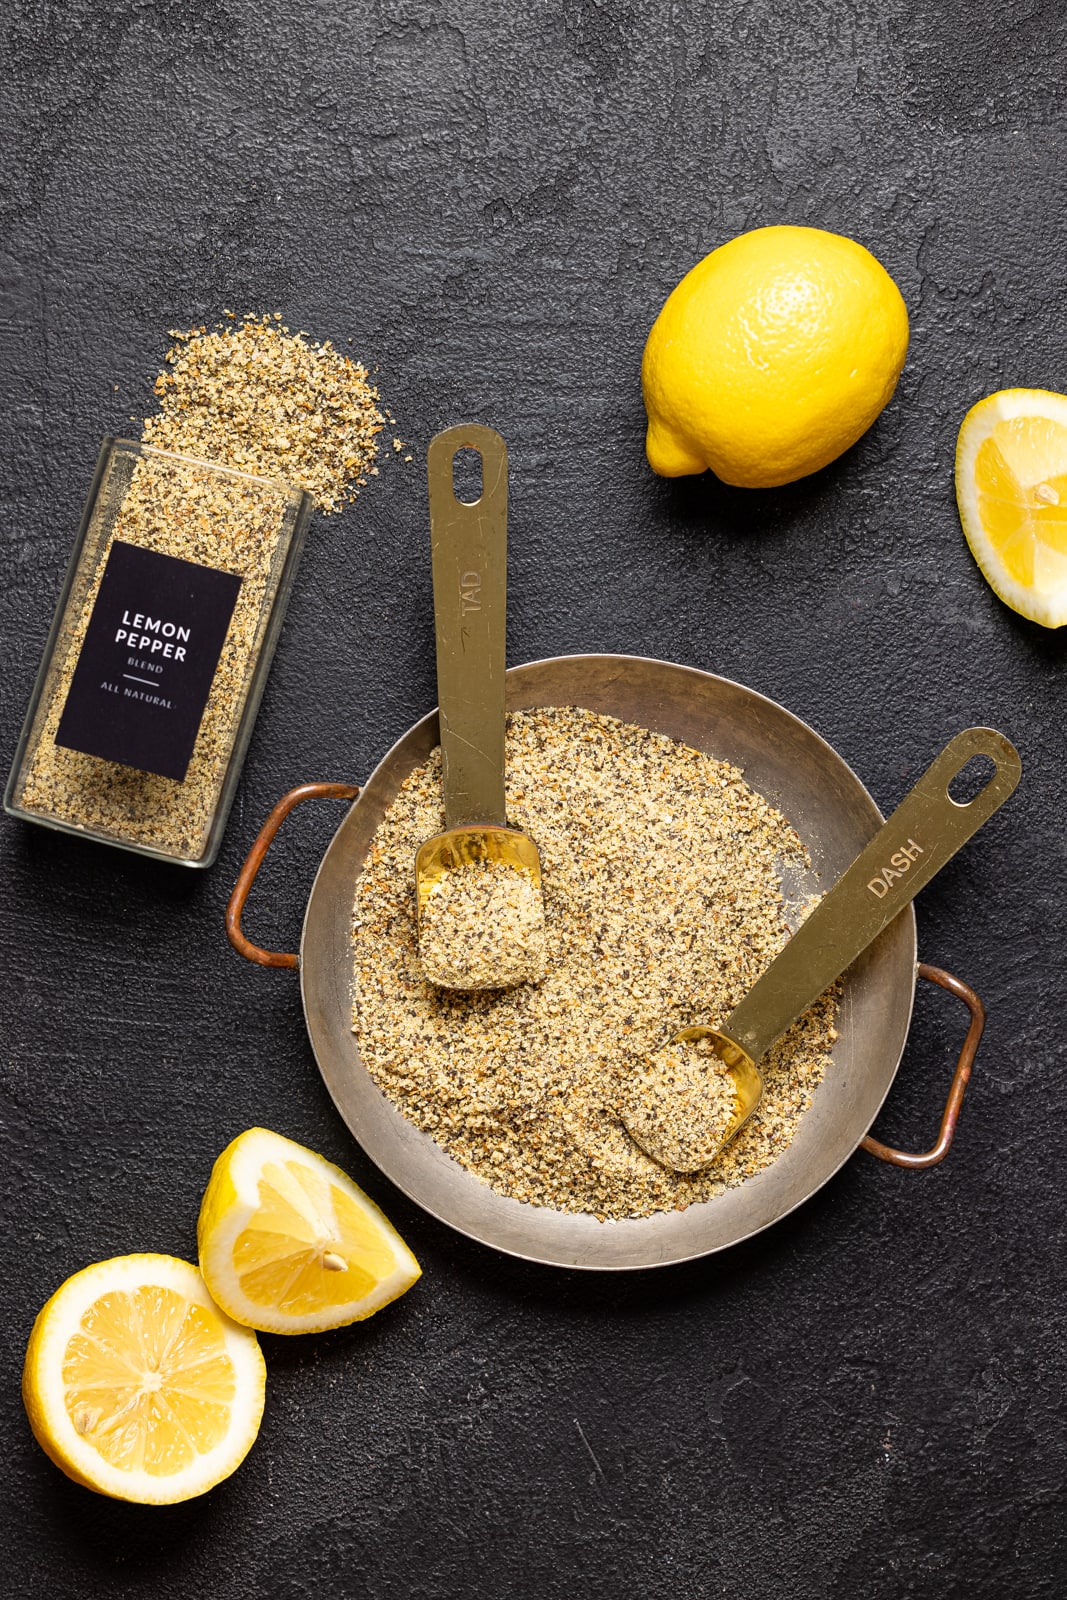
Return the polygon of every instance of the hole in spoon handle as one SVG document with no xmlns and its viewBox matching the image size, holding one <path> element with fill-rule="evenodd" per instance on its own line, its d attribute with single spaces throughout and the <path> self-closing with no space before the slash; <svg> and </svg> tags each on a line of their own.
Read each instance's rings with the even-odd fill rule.
<svg viewBox="0 0 1067 1600">
<path fill-rule="evenodd" d="M 980 826 L 1014 790 L 1021 775 L 1021 762 L 1017 750 L 1005 736 L 992 728 L 975 727 L 966 729 L 952 739 L 925 775 L 935 781 L 939 777 L 943 780 L 945 796 L 957 810 L 968 810 L 973 806 L 978 806 L 974 828 Z M 982 782 L 982 768 L 987 774 Z"/>
<path fill-rule="evenodd" d="M 834 894 L 855 874 L 855 890 L 868 910 L 872 900 L 884 909 L 883 926 L 918 893 L 1014 791 L 1022 771 L 1016 748 L 1001 734 L 991 729 L 969 728 L 952 738 L 836 887 Z M 965 804 L 953 799 L 950 786 L 977 756 L 988 758 L 993 770 L 982 788 Z"/>
</svg>

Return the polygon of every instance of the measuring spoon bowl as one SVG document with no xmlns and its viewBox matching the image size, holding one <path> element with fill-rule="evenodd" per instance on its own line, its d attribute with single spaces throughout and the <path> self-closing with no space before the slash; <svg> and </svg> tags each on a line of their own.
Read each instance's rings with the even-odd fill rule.
<svg viewBox="0 0 1067 1600">
<path fill-rule="evenodd" d="M 416 853 L 417 910 L 420 921 L 427 900 L 448 872 L 464 866 L 486 862 L 499 862 L 526 876 L 537 889 L 541 890 L 541 866 L 539 853 L 533 839 L 521 830 L 505 826 L 482 825 L 451 828 L 425 841 Z"/>
<path fill-rule="evenodd" d="M 672 1075 L 657 1069 L 657 1057 L 652 1058 L 645 1073 L 639 1075 L 623 1118 L 630 1139 L 662 1165 L 684 1174 L 704 1168 L 741 1130 L 760 1106 L 764 1090 L 763 1078 L 755 1062 L 730 1037 L 707 1025 L 695 1025 L 680 1030 L 668 1041 L 668 1053 L 675 1046 L 708 1042 L 723 1068 L 733 1094 L 728 1099 L 722 1094 L 712 1097 L 701 1084 L 678 1086 Z"/>
</svg>

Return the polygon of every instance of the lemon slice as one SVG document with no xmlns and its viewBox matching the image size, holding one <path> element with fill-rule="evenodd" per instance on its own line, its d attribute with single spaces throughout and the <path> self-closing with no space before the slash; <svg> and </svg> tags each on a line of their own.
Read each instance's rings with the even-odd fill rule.
<svg viewBox="0 0 1067 1600">
<path fill-rule="evenodd" d="M 94 1263 L 68 1279 L 39 1312 L 29 1340 L 23 1374 L 23 1397 L 33 1433 L 50 1458 L 76 1482 L 113 1498 L 156 1504 L 176 1502 L 201 1494 L 229 1475 L 241 1462 L 257 1436 L 264 1404 L 265 1366 L 255 1335 L 223 1315 L 212 1301 L 199 1272 L 192 1264 L 166 1255 L 136 1254 Z"/>
<path fill-rule="evenodd" d="M 1067 396 L 1046 390 L 1008 389 L 990 395 L 969 410 L 960 429 L 956 458 L 956 493 L 964 533 L 983 574 L 999 597 L 1022 616 L 1050 628 L 1067 624 Z"/>
<path fill-rule="evenodd" d="M 198 1239 L 202 1274 L 214 1298 L 235 1320 L 263 1331 L 290 1334 L 325 1330 L 366 1318 L 410 1288 L 422 1272 L 412 1253 L 380 1210 L 341 1170 L 315 1153 L 271 1131 L 253 1127 L 234 1140 L 217 1159 L 200 1208 Z"/>
</svg>

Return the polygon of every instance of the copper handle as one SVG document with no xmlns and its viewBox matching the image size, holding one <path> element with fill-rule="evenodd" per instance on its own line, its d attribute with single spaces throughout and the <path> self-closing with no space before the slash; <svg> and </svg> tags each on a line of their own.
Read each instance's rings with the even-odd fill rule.
<svg viewBox="0 0 1067 1600">
<path fill-rule="evenodd" d="M 250 890 L 270 845 L 284 820 L 297 805 L 306 800 L 316 798 L 337 798 L 355 800 L 360 794 L 359 787 L 344 783 L 308 783 L 292 789 L 277 802 L 262 826 L 242 867 L 226 907 L 225 922 L 227 935 L 235 950 L 251 962 L 270 967 L 296 969 L 299 965 L 299 956 L 294 953 L 268 951 L 251 942 L 242 931 L 241 919 Z"/>
<path fill-rule="evenodd" d="M 942 969 L 921 962 L 918 967 L 918 975 L 943 987 L 966 1003 L 971 1015 L 971 1021 L 956 1066 L 942 1116 L 938 1139 L 932 1148 L 922 1153 L 908 1153 L 886 1145 L 867 1134 L 861 1142 L 862 1147 L 880 1160 L 902 1167 L 917 1170 L 935 1166 L 943 1160 L 952 1145 L 964 1096 L 985 1024 L 985 1009 L 980 998 L 970 986 Z"/>
</svg>

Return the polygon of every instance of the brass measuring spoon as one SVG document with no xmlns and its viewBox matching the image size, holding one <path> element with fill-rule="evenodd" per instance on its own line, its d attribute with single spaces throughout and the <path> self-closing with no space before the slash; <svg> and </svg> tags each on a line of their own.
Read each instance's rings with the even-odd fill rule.
<svg viewBox="0 0 1067 1600">
<path fill-rule="evenodd" d="M 502 436 L 486 426 L 465 424 L 438 433 L 430 443 L 427 462 L 436 635 L 437 673 L 446 830 L 421 844 L 415 862 L 417 916 L 424 977 L 445 988 L 474 989 L 501 987 L 539 976 L 544 934 L 540 855 L 531 837 L 507 824 L 505 797 L 505 655 L 507 519 L 507 450 Z M 431 944 L 426 927 L 444 901 L 426 909 L 445 887 L 448 874 L 497 863 L 519 875 L 514 885 L 505 882 L 504 897 L 518 907 L 519 923 L 509 923 L 506 911 L 472 928 L 452 921 L 437 928 Z M 482 491 L 477 502 L 459 502 L 453 487 L 453 457 L 463 447 L 481 455 Z"/>
<path fill-rule="evenodd" d="M 685 1173 L 706 1167 L 735 1136 L 758 1108 L 764 1088 L 758 1063 L 789 1027 L 812 1005 L 1014 791 L 1022 771 L 1018 753 L 1006 737 L 990 728 L 969 728 L 955 736 L 719 1028 L 698 1025 L 680 1029 L 640 1074 L 632 1099 L 620 1115 L 633 1141 L 664 1166 Z M 954 801 L 948 788 L 975 756 L 990 757 L 996 769 L 982 788 L 967 804 Z M 701 1072 L 701 1055 L 718 1057 Z"/>
</svg>

